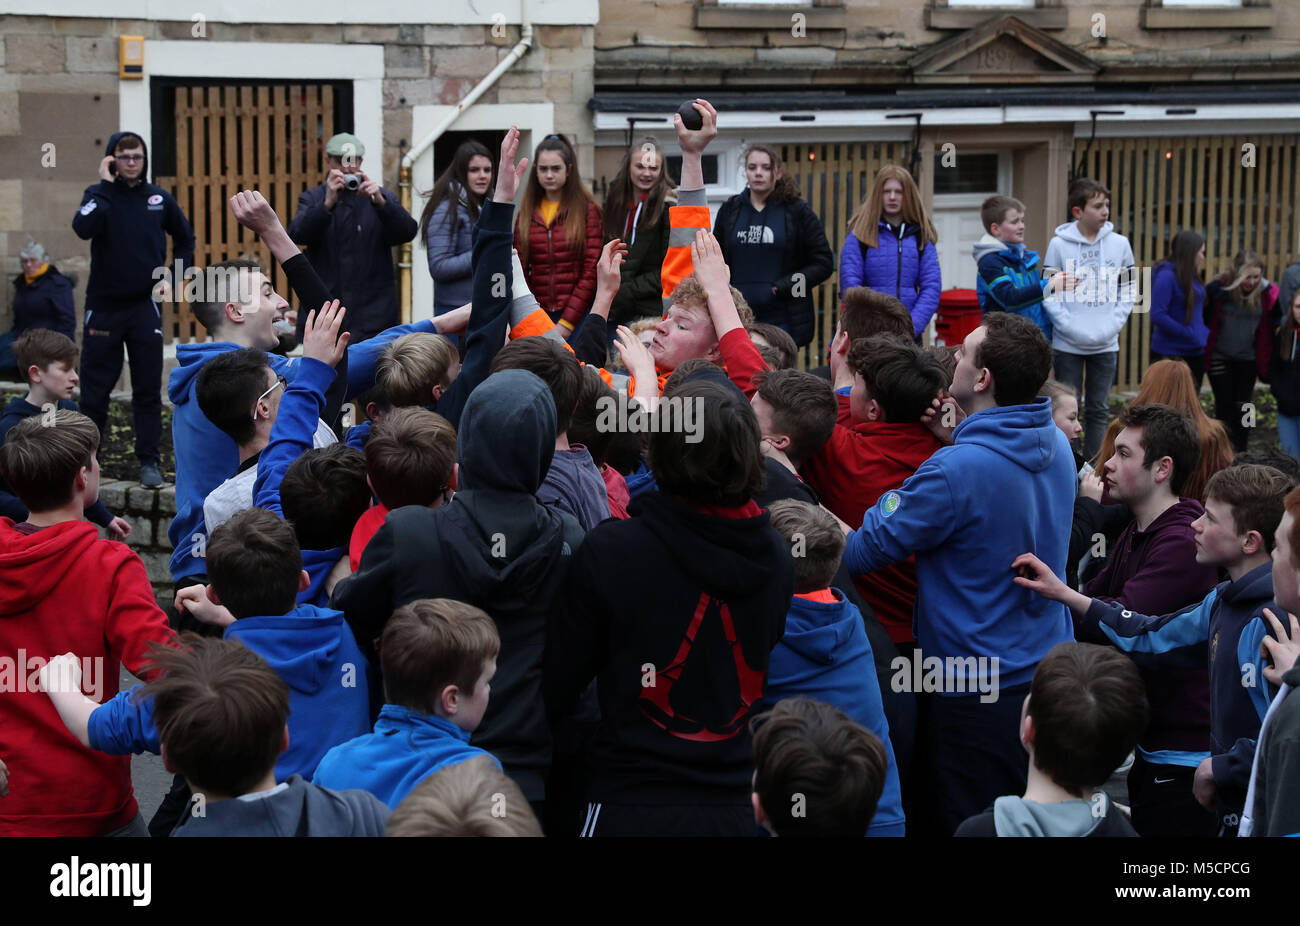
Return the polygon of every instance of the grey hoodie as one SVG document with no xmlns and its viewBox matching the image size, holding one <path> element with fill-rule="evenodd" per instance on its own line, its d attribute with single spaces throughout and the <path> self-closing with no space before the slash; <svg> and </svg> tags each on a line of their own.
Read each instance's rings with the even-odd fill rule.
<svg viewBox="0 0 1300 926">
<path fill-rule="evenodd" d="M 1103 225 L 1094 241 L 1088 242 L 1079 231 L 1076 222 L 1067 222 L 1057 227 L 1044 257 L 1043 266 L 1058 268 L 1077 276 L 1079 280 L 1076 290 L 1055 294 L 1045 292 L 1043 306 L 1053 322 L 1053 349 L 1073 354 L 1090 355 L 1119 351 L 1118 336 L 1133 309 L 1136 293 L 1133 277 L 1122 272 L 1135 265 L 1129 240 L 1114 232 L 1113 224 L 1108 222 Z"/>
<path fill-rule="evenodd" d="M 299 775 L 295 775 L 265 794 L 231 798 L 207 805 L 203 814 L 182 814 L 180 823 L 171 835 L 177 837 L 230 836 L 250 837 L 347 837 L 384 835 L 389 808 L 368 792 L 357 790 L 334 791 L 309 783 Z"/>
</svg>

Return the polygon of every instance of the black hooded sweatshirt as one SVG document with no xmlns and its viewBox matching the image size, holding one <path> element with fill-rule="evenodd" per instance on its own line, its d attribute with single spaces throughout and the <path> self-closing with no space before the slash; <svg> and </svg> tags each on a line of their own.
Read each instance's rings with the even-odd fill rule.
<svg viewBox="0 0 1300 926">
<path fill-rule="evenodd" d="M 534 373 L 510 369 L 490 376 L 470 395 L 460 421 L 458 453 L 461 487 L 449 504 L 433 509 L 411 506 L 393 511 L 365 549 L 358 572 L 336 585 L 331 604 L 344 612 L 363 648 L 378 638 L 393 610 L 418 599 L 444 597 L 466 602 L 484 610 L 495 622 L 502 642 L 487 711 L 470 741 L 496 756 L 530 801 L 544 800 L 544 778 L 550 763 L 550 737 L 542 696 L 542 666 L 548 619 L 566 581 L 568 569 L 583 533 L 572 516 L 546 508 L 534 497 L 549 468 L 554 449 L 556 415 L 550 390 Z"/>
<path fill-rule="evenodd" d="M 781 638 L 794 589 L 793 564 L 787 544 L 764 512 L 742 518 L 705 512 L 661 491 L 637 498 L 628 520 L 608 520 L 589 532 L 572 566 L 568 596 L 547 637 L 546 676 L 552 717 L 568 710 L 591 679 L 596 677 L 602 719 L 592 750 L 590 800 L 615 804 L 747 804 L 754 764 L 748 722 L 760 709 L 772 649 Z"/>
<path fill-rule="evenodd" d="M 167 267 L 173 294 L 179 297 L 184 288 L 183 271 L 194 263 L 195 237 L 192 226 L 171 194 L 146 180 L 149 174 L 147 146 L 140 180 L 133 188 L 119 175 L 111 181 L 102 180 L 86 189 L 81 205 L 73 220 L 73 229 L 80 238 L 91 241 L 91 263 L 87 291 L 87 302 L 129 303 L 147 299 L 158 280 L 154 268 Z M 173 265 L 166 265 L 168 233 L 173 237 L 175 259 L 180 261 L 182 278 L 176 280 Z M 112 155 L 119 138 L 128 133 L 120 132 L 110 136 L 105 155 Z"/>
</svg>

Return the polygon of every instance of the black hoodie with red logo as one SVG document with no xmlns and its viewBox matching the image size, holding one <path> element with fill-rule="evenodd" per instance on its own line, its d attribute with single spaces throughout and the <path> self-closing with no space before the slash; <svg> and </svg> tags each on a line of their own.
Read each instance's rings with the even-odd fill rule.
<svg viewBox="0 0 1300 926">
<path fill-rule="evenodd" d="M 794 587 L 793 564 L 787 544 L 756 504 L 729 510 L 700 510 L 660 491 L 637 499 L 630 519 L 606 521 L 589 532 L 572 565 L 567 604 L 548 631 L 545 680 L 552 715 L 568 710 L 591 679 L 596 677 L 602 720 L 592 749 L 590 800 L 615 804 L 747 804 L 754 764 L 748 722 L 759 710 L 771 652 L 782 635 Z"/>
</svg>

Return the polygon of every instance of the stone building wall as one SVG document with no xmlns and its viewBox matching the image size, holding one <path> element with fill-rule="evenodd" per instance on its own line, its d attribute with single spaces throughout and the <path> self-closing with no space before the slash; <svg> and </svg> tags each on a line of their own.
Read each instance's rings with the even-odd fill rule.
<svg viewBox="0 0 1300 926">
<path fill-rule="evenodd" d="M 89 245 L 75 236 L 70 224 L 86 187 L 94 183 L 108 137 L 119 128 L 118 35 L 142 35 L 147 40 L 361 44 L 384 45 L 382 158 L 386 186 L 396 189 L 398 162 L 411 143 L 411 106 L 458 103 L 520 40 L 518 24 L 494 30 L 491 25 L 438 25 L 204 24 L 205 38 L 194 38 L 192 22 L 0 15 L 0 161 L 6 168 L 0 178 L 0 267 L 8 281 L 19 272 L 18 252 L 30 234 L 45 244 L 62 273 L 77 275 L 77 307 L 81 313 L 89 264 Z M 586 104 L 593 91 L 593 27 L 535 25 L 533 48 L 480 99 L 481 103 L 554 102 L 556 130 L 576 137 L 583 155 L 582 174 L 590 177 L 592 132 Z M 0 303 L 0 332 L 11 326 L 12 287 L 7 282 Z M 47 146 L 53 144 L 54 163 L 50 167 Z"/>
</svg>

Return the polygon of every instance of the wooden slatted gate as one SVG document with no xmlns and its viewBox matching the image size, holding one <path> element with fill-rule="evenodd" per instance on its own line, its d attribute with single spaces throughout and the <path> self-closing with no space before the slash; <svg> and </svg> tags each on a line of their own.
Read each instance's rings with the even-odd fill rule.
<svg viewBox="0 0 1300 926">
<path fill-rule="evenodd" d="M 335 86 L 328 84 L 259 85 L 246 83 L 175 87 L 172 109 L 174 148 L 167 152 L 175 167 L 172 176 L 156 176 L 155 182 L 172 193 L 194 226 L 197 244 L 194 261 L 200 269 L 218 261 L 245 257 L 257 261 L 269 273 L 277 292 L 294 302 L 282 273 L 265 246 L 251 232 L 235 223 L 227 202 L 239 190 L 259 189 L 287 227 L 302 192 L 321 183 L 325 172 L 323 143 L 338 130 Z M 164 334 L 168 341 L 190 342 L 206 340 L 206 333 L 184 301 L 165 305 Z M 177 298 L 182 292 L 174 283 Z"/>
<path fill-rule="evenodd" d="M 1244 248 L 1258 251 L 1265 264 L 1265 278 L 1277 282 L 1286 266 L 1294 259 L 1300 235 L 1296 198 L 1300 193 L 1300 134 L 1279 135 L 1118 138 L 1075 142 L 1075 159 L 1084 159 L 1078 173 L 1101 180 L 1111 191 L 1111 220 L 1118 231 L 1130 240 L 1145 290 L 1151 266 L 1165 257 L 1171 237 L 1183 228 L 1196 231 L 1206 238 L 1205 280 L 1227 269 L 1236 253 Z M 1122 333 L 1117 389 L 1136 391 L 1146 368 L 1151 325 L 1146 311 L 1135 311 Z"/>
<path fill-rule="evenodd" d="M 785 174 L 794 178 L 801 194 L 823 222 L 836 266 L 836 273 L 812 291 L 816 315 L 816 326 L 812 342 L 801 353 L 801 369 L 826 364 L 826 353 L 835 332 L 839 302 L 838 266 L 840 250 L 848 233 L 850 220 L 870 192 L 874 177 L 879 168 L 888 163 L 905 164 L 910 150 L 909 142 L 838 142 L 780 145 Z"/>
</svg>

